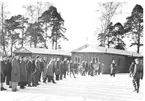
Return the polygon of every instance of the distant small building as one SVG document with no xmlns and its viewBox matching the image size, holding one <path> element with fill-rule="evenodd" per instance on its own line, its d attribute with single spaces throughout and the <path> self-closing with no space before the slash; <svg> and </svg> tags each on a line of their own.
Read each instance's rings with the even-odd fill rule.
<svg viewBox="0 0 145 101">
<path fill-rule="evenodd" d="M 100 66 L 102 67 L 102 72 L 103 74 L 110 73 L 110 65 L 113 59 L 115 60 L 118 66 L 117 67 L 117 72 L 120 73 L 126 73 L 128 72 L 131 61 L 133 61 L 133 59 L 139 57 L 137 58 L 142 58 L 144 57 L 140 54 L 136 53 L 123 50 L 120 50 L 112 48 L 108 48 L 96 46 L 92 46 L 92 45 L 91 45 L 88 44 L 84 45 L 76 49 L 71 52 L 72 54 L 72 59 L 73 61 L 77 61 L 79 63 L 83 62 L 81 61 L 86 61 L 90 62 L 91 61 L 95 61 L 95 60 L 104 64 L 104 65 Z"/>
<path fill-rule="evenodd" d="M 41 57 L 46 57 L 49 61 L 50 59 L 50 58 L 54 57 L 55 58 L 59 58 L 63 59 L 66 58 L 70 59 L 71 57 L 71 53 L 69 52 L 64 51 L 60 50 L 55 50 L 40 48 L 34 48 L 22 47 L 18 49 L 13 52 L 15 55 L 26 56 L 32 56 L 33 57 L 39 55 Z"/>
</svg>

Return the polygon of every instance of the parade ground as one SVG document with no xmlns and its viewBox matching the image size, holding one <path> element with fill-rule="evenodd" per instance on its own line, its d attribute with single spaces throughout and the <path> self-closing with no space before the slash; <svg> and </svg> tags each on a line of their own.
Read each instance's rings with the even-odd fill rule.
<svg viewBox="0 0 145 101">
<path fill-rule="evenodd" d="M 143 101 L 143 93 L 144 95 L 143 88 L 143 82 L 141 79 L 141 84 L 140 91 L 139 93 L 133 92 L 134 89 L 132 85 L 132 78 L 129 77 L 129 74 L 117 74 L 115 78 L 108 75 L 103 75 L 91 77 L 92 76 L 83 76 L 77 75 L 76 77 L 78 78 L 73 78 L 67 77 L 67 79 L 64 79 L 60 81 L 57 81 L 57 84 L 47 83 L 40 82 L 40 85 L 37 87 L 26 87 L 26 89 L 18 89 L 20 90 L 16 92 L 12 92 L 10 88 L 7 87 L 9 86 L 3 86 L 8 89 L 6 90 L 8 91 L 0 91 L 0 101 Z"/>
</svg>

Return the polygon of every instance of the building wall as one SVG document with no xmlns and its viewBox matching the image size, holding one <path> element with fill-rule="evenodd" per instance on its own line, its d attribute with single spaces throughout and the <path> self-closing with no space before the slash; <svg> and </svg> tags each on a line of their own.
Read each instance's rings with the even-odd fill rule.
<svg viewBox="0 0 145 101">
<path fill-rule="evenodd" d="M 118 73 L 124 73 L 125 72 L 126 64 L 125 59 L 126 61 L 126 57 L 121 55 L 107 54 L 105 54 L 105 66 L 104 70 L 105 68 L 104 73 L 110 73 L 110 66 L 112 62 L 113 58 L 114 59 L 116 64 L 117 64 L 116 71 Z"/>
<path fill-rule="evenodd" d="M 76 56 L 77 57 L 81 57 L 81 61 L 89 61 L 87 62 L 92 61 L 93 56 L 94 57 L 98 57 L 99 58 L 99 62 L 103 63 L 105 65 L 100 66 L 102 67 L 102 73 L 105 74 L 109 74 L 110 72 L 110 66 L 112 62 L 112 61 L 114 58 L 117 65 L 117 67 L 116 72 L 119 73 L 124 73 L 128 72 L 128 67 L 127 69 L 128 65 L 127 58 L 126 56 L 118 55 L 109 54 L 99 53 L 72 53 L 72 59 L 74 62 Z"/>
</svg>

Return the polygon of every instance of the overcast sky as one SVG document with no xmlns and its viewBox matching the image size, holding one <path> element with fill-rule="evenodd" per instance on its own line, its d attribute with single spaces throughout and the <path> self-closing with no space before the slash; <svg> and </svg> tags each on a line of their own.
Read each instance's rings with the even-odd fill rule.
<svg viewBox="0 0 145 101">
<path fill-rule="evenodd" d="M 54 5 L 58 10 L 61 14 L 65 21 L 65 27 L 67 28 L 67 32 L 64 34 L 68 37 L 69 41 L 62 41 L 61 44 L 63 49 L 69 51 L 79 47 L 79 46 L 83 45 L 87 43 L 93 44 L 97 44 L 95 32 L 97 31 L 97 28 L 100 28 L 100 23 L 98 17 L 100 16 L 100 12 L 98 10 L 98 4 L 97 4 L 100 0 L 42 0 L 40 1 L 47 1 Z M 33 3 L 37 1 L 38 0 L 4 0 L 7 5 L 7 9 L 10 13 L 10 15 L 25 14 L 25 9 L 21 7 L 24 5 Z M 143 4 L 143 0 L 137 0 L 137 2 L 136 2 L 133 0 L 122 0 L 120 1 L 127 2 L 120 8 L 122 9 L 122 13 L 117 15 L 112 19 L 113 23 L 117 22 L 121 22 L 122 24 L 126 21 L 126 17 L 130 15 L 132 10 L 136 3 L 137 4 Z M 134 48 L 128 48 L 128 50 L 132 51 L 136 51 L 135 50 Z M 129 43 L 129 40 L 124 40 L 127 42 L 125 43 Z M 109 0 L 105 0 L 106 1 L 110 1 Z M 129 44 L 127 44 L 127 46 L 128 47 Z M 105 1 L 104 0 L 101 0 L 101 1 Z"/>
</svg>

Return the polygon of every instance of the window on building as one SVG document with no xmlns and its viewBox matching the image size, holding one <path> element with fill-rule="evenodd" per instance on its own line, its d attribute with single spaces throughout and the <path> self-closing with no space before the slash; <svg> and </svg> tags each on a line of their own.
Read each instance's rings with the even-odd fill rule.
<svg viewBox="0 0 145 101">
<path fill-rule="evenodd" d="M 73 61 L 77 61 L 75 62 L 79 63 L 81 62 L 81 58 L 79 57 L 78 57 L 73 58 L 76 59 Z"/>
<path fill-rule="evenodd" d="M 96 62 L 98 63 L 99 62 L 99 58 L 97 57 L 93 57 L 92 59 L 93 63 Z"/>
</svg>

